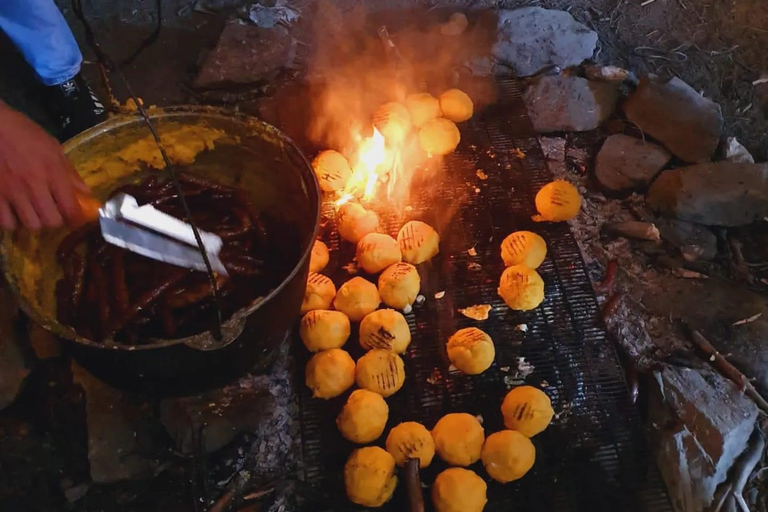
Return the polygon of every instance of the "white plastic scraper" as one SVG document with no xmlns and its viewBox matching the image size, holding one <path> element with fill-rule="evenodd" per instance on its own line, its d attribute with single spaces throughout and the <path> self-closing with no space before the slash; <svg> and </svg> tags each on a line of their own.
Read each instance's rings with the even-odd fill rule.
<svg viewBox="0 0 768 512">
<path fill-rule="evenodd" d="M 99 211 L 99 219 L 102 235 L 107 242 L 127 250 L 155 260 L 182 267 L 203 271 L 207 270 L 201 249 L 197 242 L 191 225 L 158 210 L 150 204 L 139 206 L 135 198 L 122 192 L 110 199 Z M 222 239 L 215 234 L 198 230 L 212 270 L 226 276 L 227 272 L 219 257 L 222 246 Z"/>
</svg>

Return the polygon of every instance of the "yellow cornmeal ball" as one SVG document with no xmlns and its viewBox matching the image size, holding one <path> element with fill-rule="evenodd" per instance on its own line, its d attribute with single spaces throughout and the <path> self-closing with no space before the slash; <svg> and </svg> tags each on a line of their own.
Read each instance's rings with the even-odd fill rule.
<svg viewBox="0 0 768 512">
<path fill-rule="evenodd" d="M 309 271 L 314 273 L 322 271 L 327 265 L 329 261 L 329 251 L 325 243 L 317 239 L 312 247 L 309 267 Z"/>
<path fill-rule="evenodd" d="M 439 420 L 432 431 L 438 456 L 450 465 L 459 466 L 468 466 L 480 459 L 482 447 L 485 439 L 483 427 L 475 417 L 466 413 L 452 413 L 446 415 Z"/>
<path fill-rule="evenodd" d="M 520 479 L 531 469 L 535 461 L 536 453 L 535 447 L 529 438 L 517 431 L 511 430 L 505 430 L 490 435 L 486 440 L 482 452 L 482 460 L 488 474 L 495 480 L 502 483 L 506 483 Z"/>
<path fill-rule="evenodd" d="M 544 186 L 537 194 L 535 198 L 535 204 L 540 216 L 534 220 L 552 221 L 555 222 L 572 220 L 578 213 L 581 206 L 581 197 L 578 191 L 573 185 L 566 181 L 562 180 L 556 180 Z"/>
<path fill-rule="evenodd" d="M 419 292 L 421 281 L 418 271 L 412 264 L 401 262 L 388 267 L 380 276 L 378 280 L 378 289 L 382 300 L 388 307 L 399 309 L 404 309 L 414 303 Z"/>
<path fill-rule="evenodd" d="M 424 124 L 419 132 L 419 141 L 422 148 L 428 155 L 446 155 L 454 151 L 460 142 L 460 132 L 457 126 L 450 120 L 443 118 L 438 118 Z"/>
<path fill-rule="evenodd" d="M 355 379 L 358 387 L 378 393 L 386 398 L 398 391 L 402 386 L 405 380 L 405 370 L 403 361 L 400 356 L 391 351 L 383 349 L 372 349 L 358 360 Z"/>
<path fill-rule="evenodd" d="M 461 468 L 449 468 L 439 474 L 436 478 L 432 488 L 432 501 L 436 512 L 482 512 L 487 502 L 487 485 L 484 480 L 472 471 Z"/>
<path fill-rule="evenodd" d="M 352 442 L 360 444 L 365 444 L 373 442 L 381 436 L 384 430 L 388 417 L 389 410 L 386 402 L 381 395 L 364 389 L 359 389 L 352 392 L 336 421 L 338 427 L 343 437 Z"/>
<path fill-rule="evenodd" d="M 409 112 L 412 125 L 418 129 L 428 122 L 440 117 L 440 101 L 429 93 L 416 93 L 408 96 L 405 100 L 405 105 Z"/>
<path fill-rule="evenodd" d="M 547 252 L 546 244 L 543 238 L 537 234 L 529 231 L 518 231 L 507 236 L 503 241 L 501 245 L 501 256 L 504 262 L 505 266 L 520 265 L 524 265 L 532 269 L 538 268 L 544 260 Z"/>
<path fill-rule="evenodd" d="M 316 273 L 310 273 L 308 279 L 304 297 L 301 308 L 301 313 L 303 314 L 309 311 L 319 309 L 330 309 L 332 303 L 336 294 L 336 288 L 332 281 L 326 276 Z"/>
<path fill-rule="evenodd" d="M 431 464 L 435 451 L 434 441 L 429 431 L 422 425 L 416 422 L 405 422 L 398 425 L 391 430 L 386 441 L 386 449 L 395 459 L 397 466 L 404 467 L 409 459 L 419 459 L 419 467 L 423 469 Z"/>
<path fill-rule="evenodd" d="M 379 507 L 389 501 L 397 485 L 397 478 L 395 474 L 395 460 L 387 451 L 379 447 L 364 447 L 354 451 L 346 463 L 344 470 L 344 477 L 347 496 L 354 503 L 368 507 Z"/>
<path fill-rule="evenodd" d="M 544 284 L 542 279 L 537 272 L 529 267 L 522 265 L 514 265 L 507 268 L 502 274 L 499 287 L 498 292 L 505 302 L 511 309 L 519 311 L 526 311 L 531 310 L 539 306 L 544 299 Z"/>
<path fill-rule="evenodd" d="M 343 189 L 352 175 L 352 171 L 348 161 L 341 153 L 333 150 L 325 150 L 316 156 L 312 163 L 313 168 L 317 177 L 321 190 L 328 192 L 334 192 Z"/>
<path fill-rule="evenodd" d="M 467 94 L 458 89 L 450 89 L 441 94 L 439 98 L 441 110 L 445 118 L 455 122 L 462 122 L 471 118 L 473 114 L 473 102 Z"/>
<path fill-rule="evenodd" d="M 323 310 L 312 310 L 305 314 L 300 323 L 300 337 L 307 349 L 313 352 L 335 348 L 341 348 L 346 342 L 351 332 L 350 322 L 347 316 L 339 311 Z"/>
<path fill-rule="evenodd" d="M 447 354 L 452 364 L 461 371 L 467 374 L 474 375 L 482 373 L 490 367 L 493 362 L 495 355 L 495 349 L 494 344 L 490 336 L 486 333 L 478 328 L 471 327 L 459 330 L 453 335 L 449 339 L 447 343 Z"/>
<path fill-rule="evenodd" d="M 373 124 L 389 143 L 401 143 L 411 129 L 411 120 L 409 110 L 403 105 L 396 102 L 391 102 L 383 105 L 377 109 L 373 116 Z"/>
<path fill-rule="evenodd" d="M 429 225 L 423 222 L 414 220 L 408 222 L 402 226 L 398 233 L 397 239 L 401 250 L 402 256 L 404 261 L 415 265 L 423 263 L 431 259 L 439 253 L 439 246 L 440 238 L 436 230 Z"/>
<path fill-rule="evenodd" d="M 379 223 L 379 219 L 376 213 L 366 209 L 358 203 L 345 203 L 339 209 L 336 214 L 338 231 L 341 238 L 350 242 L 356 244 L 366 235 L 374 232 L 378 229 Z"/>
<path fill-rule="evenodd" d="M 361 277 L 355 277 L 342 285 L 339 290 L 334 301 L 334 307 L 348 316 L 351 321 L 359 321 L 377 309 L 381 301 L 379 293 L 375 285 L 369 281 Z"/>
<path fill-rule="evenodd" d="M 357 245 L 356 258 L 360 266 L 369 274 L 375 274 L 380 272 L 391 265 L 400 262 L 402 258 L 400 247 L 398 243 L 395 239 L 388 235 L 380 233 L 369 233 L 362 238 Z"/>
<path fill-rule="evenodd" d="M 534 436 L 546 429 L 554 416 L 554 411 L 552 407 L 550 398 L 542 390 L 529 386 L 521 386 L 511 390 L 506 396 L 501 407 L 505 426 L 509 429 L 518 431 L 529 438 Z"/>
<path fill-rule="evenodd" d="M 338 396 L 351 387 L 355 378 L 355 363 L 346 351 L 339 349 L 332 349 L 316 353 L 307 364 L 305 371 L 305 383 L 311 389 L 315 398 L 329 399 Z"/>
<path fill-rule="evenodd" d="M 399 354 L 404 353 L 411 342 L 411 336 L 410 329 L 405 318 L 400 312 L 390 309 L 381 309 L 371 313 L 362 320 L 359 330 L 359 343 L 366 350 L 377 348 L 389 350 Z"/>
</svg>

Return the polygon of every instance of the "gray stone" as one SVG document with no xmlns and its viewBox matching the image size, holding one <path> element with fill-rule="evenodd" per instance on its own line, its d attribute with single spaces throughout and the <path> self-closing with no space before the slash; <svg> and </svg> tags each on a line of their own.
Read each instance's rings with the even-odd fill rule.
<svg viewBox="0 0 768 512">
<path fill-rule="evenodd" d="M 624 104 L 624 111 L 630 121 L 637 125 L 640 129 L 658 140 L 675 155 L 686 162 L 696 163 L 710 161 L 720 141 L 723 123 L 723 116 L 719 105 L 701 95 L 679 78 L 675 77 L 665 83 L 655 79 L 643 79 L 636 90 Z"/>
<path fill-rule="evenodd" d="M 653 396 L 657 402 L 650 407 L 652 424 L 657 444 L 657 461 L 677 511 L 698 512 L 707 508 L 711 503 L 717 486 L 726 479 L 728 470 L 745 448 L 754 429 L 758 413 L 757 407 L 739 391 L 736 385 L 708 368 L 699 370 L 668 366 L 655 374 L 655 387 Z"/>
<path fill-rule="evenodd" d="M 662 219 L 656 223 L 661 235 L 661 238 L 679 249 L 684 258 L 689 261 L 699 260 L 697 259 L 709 260 L 713 259 L 717 253 L 717 238 L 713 232 L 705 226 L 681 220 L 673 219 Z"/>
<path fill-rule="evenodd" d="M 735 137 L 728 137 L 724 146 L 724 153 L 723 155 L 724 159 L 730 162 L 743 163 L 755 163 L 753 156 L 749 152 Z"/>
<path fill-rule="evenodd" d="M 226 25 L 215 48 L 206 55 L 202 68 L 192 84 L 199 89 L 214 89 L 230 87 L 259 85 L 275 76 L 280 69 L 291 66 L 296 56 L 296 41 L 284 27 L 263 28 L 248 24 L 244 24 L 234 21 Z"/>
<path fill-rule="evenodd" d="M 11 292 L 0 282 L 0 410 L 12 404 L 21 390 L 30 371 L 17 335 L 15 327 L 18 309 Z"/>
<path fill-rule="evenodd" d="M 587 131 L 597 128 L 614 110 L 618 96 L 618 90 L 615 84 L 591 82 L 579 77 L 563 76 L 544 76 L 534 82 L 524 91 L 524 99 L 535 130 L 539 133 L 548 133 L 562 131 Z"/>
<path fill-rule="evenodd" d="M 633 190 L 645 188 L 669 161 L 672 155 L 661 146 L 625 135 L 617 134 L 607 138 L 596 158 L 595 174 L 598 181 L 604 188 L 614 192 L 628 192 Z"/>
<path fill-rule="evenodd" d="M 647 194 L 648 205 L 655 211 L 664 215 L 705 225 L 735 227 L 749 224 L 768 215 L 768 164 L 752 164 L 719 162 L 691 166 L 665 171 L 653 182 Z"/>
<path fill-rule="evenodd" d="M 494 58 L 512 67 L 518 76 L 531 76 L 547 66 L 557 66 L 563 68 L 580 64 L 585 60 L 591 58 L 594 52 L 598 38 L 596 33 L 577 21 L 567 12 L 536 7 L 526 7 L 513 10 L 500 10 L 499 15 L 498 38 L 493 50 Z"/>
</svg>

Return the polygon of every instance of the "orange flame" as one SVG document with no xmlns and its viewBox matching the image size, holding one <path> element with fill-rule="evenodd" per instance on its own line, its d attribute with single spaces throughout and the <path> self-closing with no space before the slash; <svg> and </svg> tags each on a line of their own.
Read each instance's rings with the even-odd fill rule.
<svg viewBox="0 0 768 512">
<path fill-rule="evenodd" d="M 370 201 L 375 197 L 377 186 L 382 175 L 388 173 L 387 164 L 388 156 L 385 138 L 375 127 L 372 136 L 362 139 L 358 136 L 356 137 L 359 141 L 357 156 L 352 169 L 352 174 L 343 191 L 342 196 L 336 203 L 337 207 L 355 197 L 359 197 L 364 201 Z"/>
</svg>

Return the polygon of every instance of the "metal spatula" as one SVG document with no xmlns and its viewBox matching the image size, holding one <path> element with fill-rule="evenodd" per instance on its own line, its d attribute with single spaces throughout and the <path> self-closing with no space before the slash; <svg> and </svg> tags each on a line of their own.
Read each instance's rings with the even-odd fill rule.
<svg viewBox="0 0 768 512">
<path fill-rule="evenodd" d="M 110 199 L 99 210 L 99 219 L 102 235 L 107 242 L 127 250 L 155 260 L 165 262 L 174 265 L 206 272 L 207 267 L 201 250 L 197 243 L 192 226 L 176 218 L 162 212 L 150 205 L 139 206 L 135 198 L 122 192 Z M 214 234 L 199 230 L 199 234 L 212 270 L 226 276 L 227 272 L 219 257 L 222 246 L 222 239 Z"/>
</svg>

